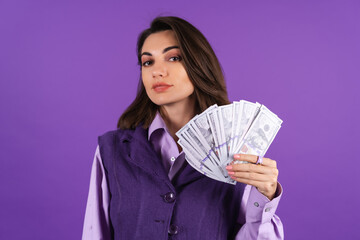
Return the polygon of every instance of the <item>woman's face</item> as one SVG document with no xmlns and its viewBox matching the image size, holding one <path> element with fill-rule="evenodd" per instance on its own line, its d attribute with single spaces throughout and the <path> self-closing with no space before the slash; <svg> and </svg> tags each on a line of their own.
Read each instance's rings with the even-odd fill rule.
<svg viewBox="0 0 360 240">
<path fill-rule="evenodd" d="M 151 34 L 145 41 L 142 48 L 141 59 L 142 78 L 147 94 L 151 100 L 151 101 L 160 106 L 175 104 L 181 102 L 185 103 L 189 100 L 189 96 L 194 92 L 194 87 L 189 78 L 184 67 L 180 53 L 179 45 L 172 30 L 167 30 Z"/>
</svg>

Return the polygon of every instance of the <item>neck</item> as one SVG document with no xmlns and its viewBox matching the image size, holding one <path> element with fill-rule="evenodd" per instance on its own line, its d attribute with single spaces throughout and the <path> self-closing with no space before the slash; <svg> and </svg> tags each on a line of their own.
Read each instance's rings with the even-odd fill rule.
<svg viewBox="0 0 360 240">
<path fill-rule="evenodd" d="M 176 137 L 175 133 L 193 118 L 195 114 L 195 100 L 193 96 L 190 97 L 183 101 L 172 104 L 164 105 L 160 107 L 160 113 L 165 123 L 170 134 L 174 139 L 176 141 L 178 140 L 177 135 Z"/>
</svg>

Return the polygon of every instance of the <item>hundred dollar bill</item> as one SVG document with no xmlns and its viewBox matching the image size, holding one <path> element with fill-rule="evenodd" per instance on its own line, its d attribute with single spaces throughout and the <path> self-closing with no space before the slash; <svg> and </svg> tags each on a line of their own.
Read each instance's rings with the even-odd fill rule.
<svg viewBox="0 0 360 240">
<path fill-rule="evenodd" d="M 265 108 L 262 108 L 253 122 L 250 128 L 239 146 L 240 153 L 249 154 L 260 156 L 264 156 L 270 145 L 274 139 L 281 126 L 282 121 L 274 115 L 269 113 Z"/>
<path fill-rule="evenodd" d="M 193 121 L 190 121 L 190 124 L 193 123 L 192 125 L 195 130 L 198 134 L 200 136 L 207 142 L 212 152 L 215 153 L 216 150 L 215 145 L 215 141 L 213 132 L 208 121 L 207 112 L 209 112 L 213 110 L 211 109 L 218 107 L 215 105 L 213 105 L 206 110 L 195 118 L 193 118 Z M 215 156 L 218 158 L 218 155 Z"/>
<path fill-rule="evenodd" d="M 243 100 L 239 101 L 241 102 L 235 102 L 234 104 L 234 108 L 239 112 L 239 116 L 234 116 L 234 118 L 233 122 L 236 122 L 236 128 L 234 133 L 232 151 L 229 160 L 232 160 L 233 155 L 237 153 L 239 153 L 239 146 L 242 140 L 254 119 L 258 112 L 261 106 L 261 105 L 257 103 L 253 103 Z"/>
<path fill-rule="evenodd" d="M 221 116 L 223 120 L 223 127 L 225 135 L 224 134 L 226 145 L 226 150 L 227 156 L 225 157 L 229 157 L 229 153 L 230 151 L 232 138 L 233 126 L 233 104 L 227 104 L 229 105 L 220 106 L 219 109 L 221 113 Z"/>
<path fill-rule="evenodd" d="M 206 113 L 207 119 L 212 133 L 212 137 L 214 141 L 214 146 L 215 152 L 219 159 L 220 161 L 222 157 L 222 156 L 220 153 L 219 147 L 220 145 L 220 136 L 219 127 L 216 127 L 219 123 L 216 112 L 216 109 L 212 110 L 214 111 L 210 111 Z"/>
<path fill-rule="evenodd" d="M 220 106 L 219 108 L 215 110 L 216 118 L 217 118 L 217 122 L 215 122 L 215 126 L 217 129 L 219 134 L 218 138 L 219 144 L 219 152 L 221 156 L 220 159 L 220 160 L 222 163 L 224 159 L 227 159 L 227 149 L 225 133 L 224 124 L 224 120 L 222 116 L 221 110 Z"/>
<path fill-rule="evenodd" d="M 240 102 L 237 102 L 235 101 L 231 104 L 233 105 L 232 118 L 233 118 L 232 123 L 231 139 L 230 143 L 229 154 L 229 158 L 231 158 L 234 153 L 234 149 L 233 149 L 235 145 L 234 142 L 235 138 L 236 130 L 239 124 L 240 124 L 239 121 L 236 120 L 239 118 L 241 118 L 240 109 L 241 106 Z"/>
</svg>

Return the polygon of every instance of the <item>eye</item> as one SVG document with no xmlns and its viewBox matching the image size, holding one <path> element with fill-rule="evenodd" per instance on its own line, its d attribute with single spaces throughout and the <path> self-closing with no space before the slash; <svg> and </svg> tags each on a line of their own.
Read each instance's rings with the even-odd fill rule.
<svg viewBox="0 0 360 240">
<path fill-rule="evenodd" d="M 148 66 L 153 62 L 151 61 L 144 61 L 142 64 L 142 66 Z"/>
<path fill-rule="evenodd" d="M 181 57 L 179 56 L 173 56 L 175 57 L 171 57 L 170 56 L 169 61 L 181 61 Z"/>
</svg>

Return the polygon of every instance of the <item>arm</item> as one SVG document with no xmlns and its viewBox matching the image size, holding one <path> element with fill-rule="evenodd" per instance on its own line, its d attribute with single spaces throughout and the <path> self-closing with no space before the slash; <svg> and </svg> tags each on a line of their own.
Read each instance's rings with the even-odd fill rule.
<svg viewBox="0 0 360 240">
<path fill-rule="evenodd" d="M 275 214 L 276 209 L 280 200 L 282 193 L 282 186 L 277 182 L 278 172 L 276 161 L 264 157 L 262 164 L 257 164 L 258 157 L 253 155 L 243 154 L 237 154 L 233 156 L 235 160 L 247 161 L 250 164 L 234 164 L 227 167 L 229 175 L 236 181 L 248 184 L 244 193 L 242 205 L 242 211 L 240 215 L 239 223 L 244 224 L 238 233 L 235 239 L 256 239 L 260 240 L 269 239 L 283 239 L 284 237 L 282 224 L 279 218 Z"/>
<path fill-rule="evenodd" d="M 98 146 L 96 150 L 91 172 L 90 185 L 89 192 L 86 209 L 84 222 L 82 239 L 87 240 L 107 240 L 111 239 L 111 232 L 108 208 L 109 210 L 109 202 L 110 200 L 109 195 L 108 184 L 106 179 L 105 172 L 102 162 Z"/>
<path fill-rule="evenodd" d="M 257 190 L 255 187 L 248 185 L 246 186 L 242 203 L 242 213 L 244 217 L 245 214 L 245 219 L 240 219 L 240 223 L 244 225 L 237 234 L 235 240 L 248 239 L 254 239 L 263 240 L 267 239 L 276 240 L 280 240 L 284 239 L 283 226 L 279 217 L 275 213 L 282 194 L 282 187 L 278 182 L 277 192 L 276 190 L 275 197 L 271 201 Z"/>
</svg>

